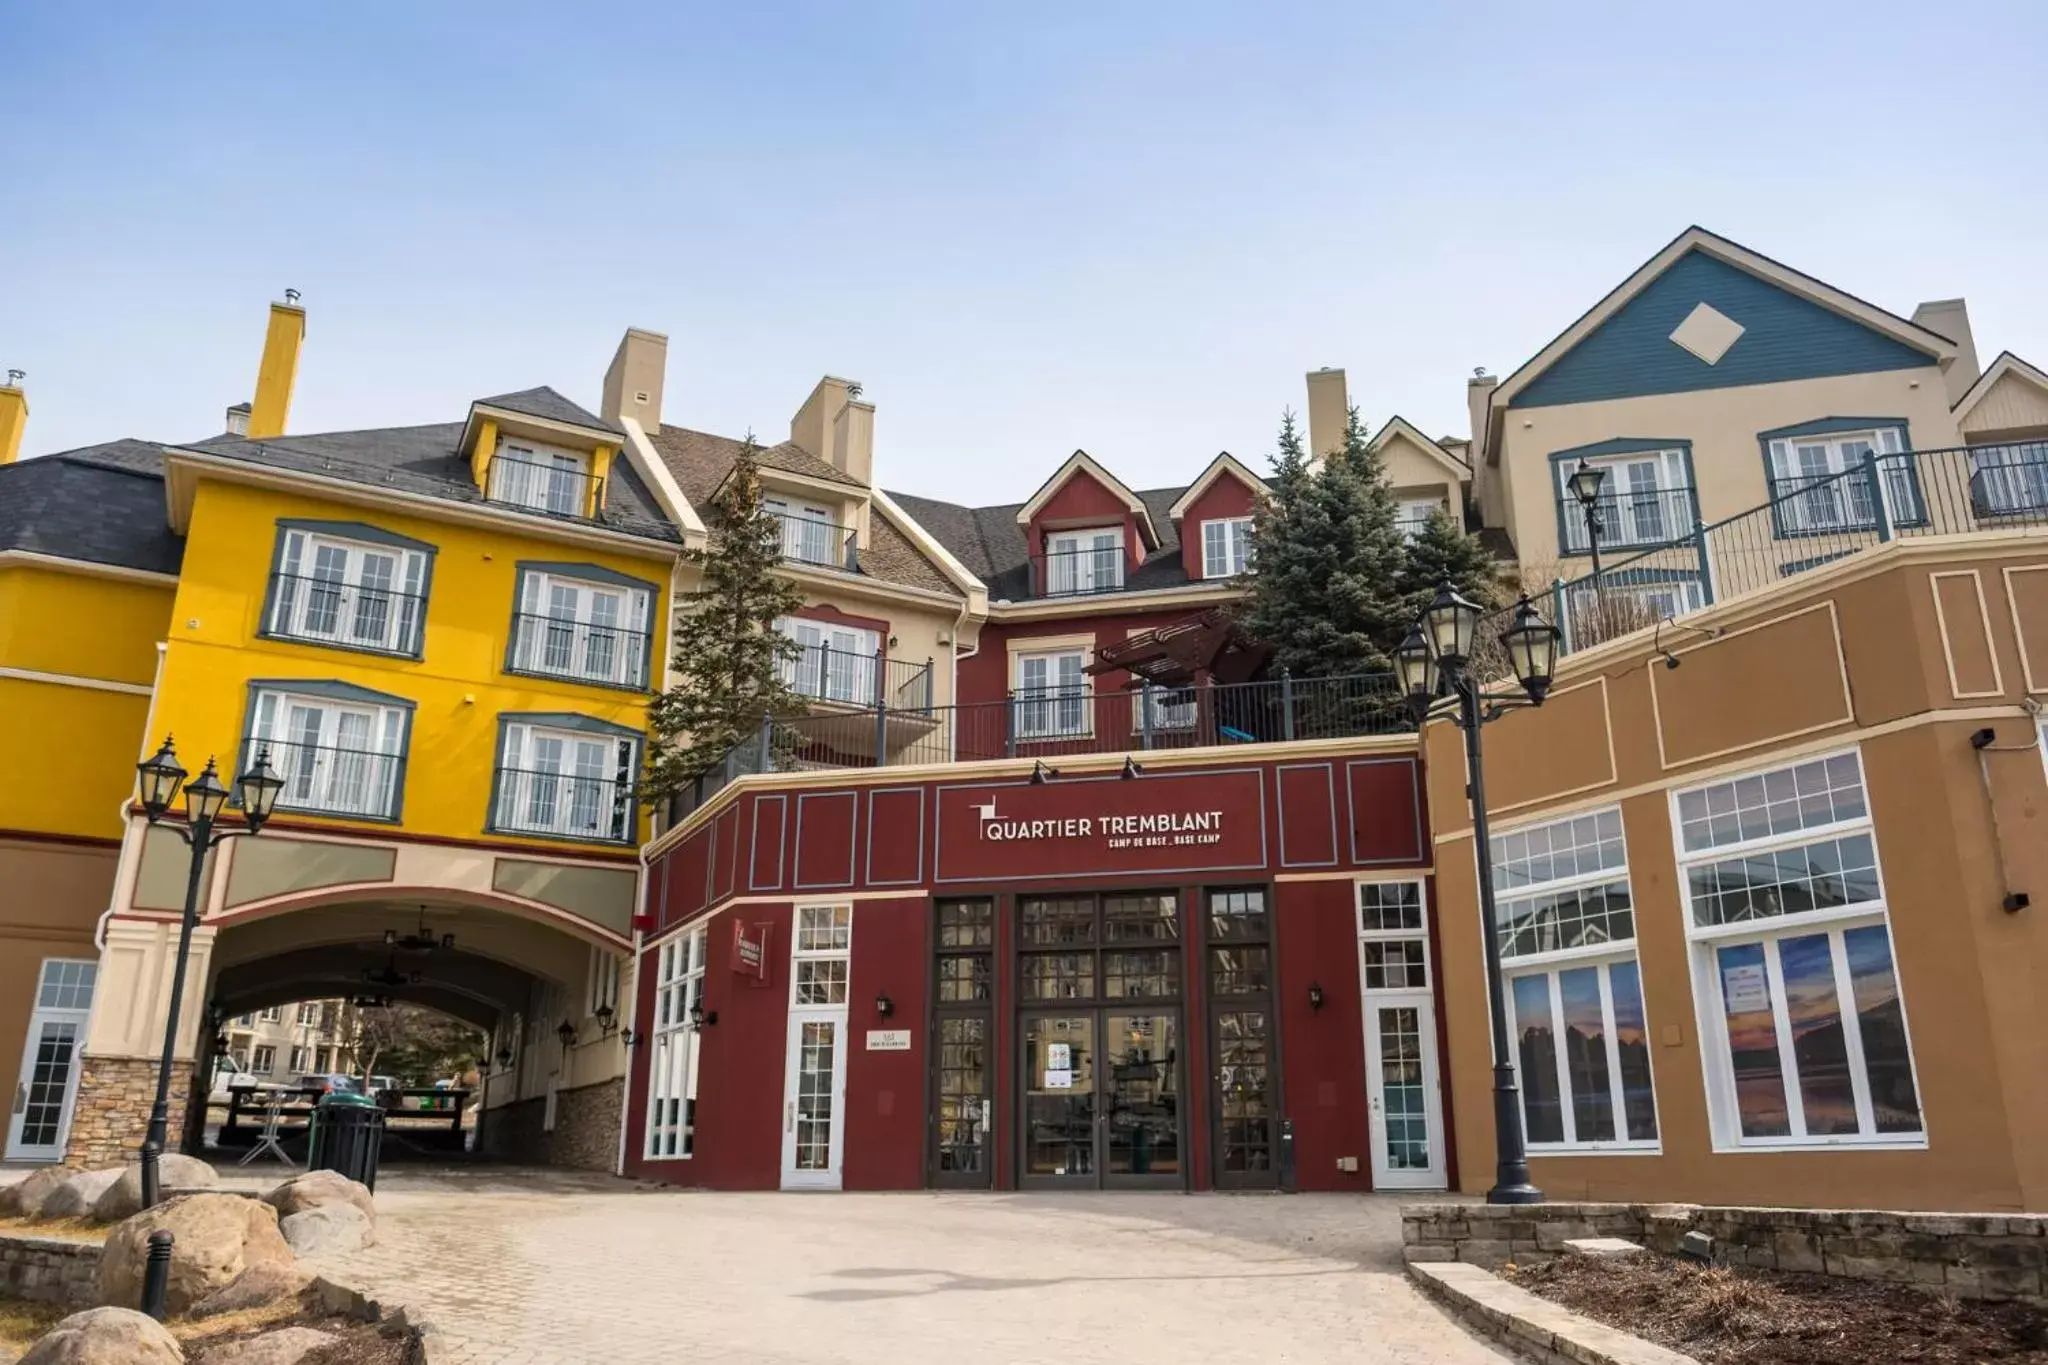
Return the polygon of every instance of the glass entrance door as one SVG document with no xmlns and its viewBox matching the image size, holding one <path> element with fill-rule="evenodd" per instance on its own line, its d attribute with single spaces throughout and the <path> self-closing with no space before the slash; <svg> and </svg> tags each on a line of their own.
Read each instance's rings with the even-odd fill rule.
<svg viewBox="0 0 2048 1365">
<path fill-rule="evenodd" d="M 1278 1128 L 1281 1110 L 1272 995 L 1271 928 L 1264 887 L 1209 891 L 1206 896 L 1205 953 L 1214 1080 L 1214 1179 L 1217 1188 L 1276 1188 L 1280 1182 Z"/>
<path fill-rule="evenodd" d="M 1027 1187 L 1098 1187 L 1100 1170 L 1096 1068 L 1096 1017 L 1091 1012 L 1077 1015 L 1027 1016 L 1023 1022 L 1022 1186 Z"/>
<path fill-rule="evenodd" d="M 992 1001 L 994 943 L 994 902 L 986 897 L 936 903 L 931 1075 L 932 1098 L 929 1181 L 934 1187 L 990 1188 L 995 1150 L 992 1129 L 995 1061 Z"/>
<path fill-rule="evenodd" d="M 1178 1070 L 1180 1018 L 1177 1010 L 1154 1014 L 1110 1013 L 1103 1016 L 1101 1033 L 1106 1055 L 1098 1074 L 1103 1182 L 1104 1187 L 1180 1187 L 1184 1168 L 1180 1135 L 1180 1100 Z"/>
<path fill-rule="evenodd" d="M 96 962 L 48 959 L 43 964 L 10 1114 L 5 1156 L 10 1161 L 51 1162 L 61 1160 L 78 1077 L 78 1059 L 83 1043 L 97 968 Z"/>
<path fill-rule="evenodd" d="M 1446 1186 L 1437 1062 L 1437 1044 L 1423 890 L 1420 882 L 1362 883 L 1358 888 L 1361 986 L 1374 1189 L 1440 1189 Z"/>
<path fill-rule="evenodd" d="M 847 905 L 797 906 L 792 946 L 791 1003 L 788 1025 L 782 1172 L 783 1188 L 839 1188 L 841 1182 L 852 909 Z"/>
</svg>

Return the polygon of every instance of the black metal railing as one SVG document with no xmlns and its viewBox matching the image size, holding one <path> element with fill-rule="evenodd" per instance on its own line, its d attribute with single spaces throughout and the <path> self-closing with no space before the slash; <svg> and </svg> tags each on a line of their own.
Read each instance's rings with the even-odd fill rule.
<svg viewBox="0 0 2048 1365">
<path fill-rule="evenodd" d="M 517 671 L 625 687 L 645 687 L 649 657 L 649 636 L 646 631 L 615 625 L 580 622 L 547 615 L 521 612 L 515 614 L 510 666 Z"/>
<path fill-rule="evenodd" d="M 630 781 L 532 769 L 501 767 L 495 773 L 492 827 L 495 832 L 624 843 L 632 841 L 634 788 Z"/>
<path fill-rule="evenodd" d="M 831 521 L 806 517 L 795 513 L 770 511 L 780 524 L 780 553 L 785 560 L 854 572 L 858 571 L 858 552 L 855 532 L 850 528 Z"/>
<path fill-rule="evenodd" d="M 282 811 L 383 820 L 398 819 L 406 762 L 404 756 L 357 748 L 300 743 L 284 739 L 249 737 L 244 741 L 241 768 L 246 768 L 259 750 L 267 751 L 272 766 L 283 781 L 275 806 Z"/>
<path fill-rule="evenodd" d="M 1038 597 L 1062 597 L 1118 591 L 1125 587 L 1125 548 L 1120 541 L 1111 547 L 1042 551 L 1031 556 L 1034 588 Z"/>
<path fill-rule="evenodd" d="M 328 577 L 275 573 L 271 575 L 270 614 L 265 630 L 275 637 L 399 654 L 418 653 L 425 612 L 425 596 L 373 584 L 351 583 Z"/>
<path fill-rule="evenodd" d="M 1546 590 L 1568 653 L 1779 583 L 1813 569 L 1900 538 L 1992 532 L 2048 523 L 2048 440 L 2038 440 L 1863 456 L 1858 464 L 1832 473 L 1771 478 L 1769 501 L 1717 522 L 1682 528 L 1666 541 L 1603 563 L 1600 573 L 1529 586 L 1533 598 Z M 1480 631 L 1487 640 L 1507 627 L 1509 608 L 1491 615 Z"/>
<path fill-rule="evenodd" d="M 1608 492 L 1597 499 L 1594 505 L 1599 527 L 1599 543 L 1602 550 L 1658 545 L 1682 534 L 1695 524 L 1694 490 L 1688 485 L 1642 492 Z M 1558 499 L 1560 522 L 1564 530 L 1563 552 L 1570 554 L 1587 554 L 1591 544 L 1585 509 L 1576 499 L 1568 496 Z"/>
<path fill-rule="evenodd" d="M 488 501 L 579 519 L 591 519 L 604 505 L 603 479 L 586 469 L 500 455 L 490 460 L 486 494 Z"/>
<path fill-rule="evenodd" d="M 913 712 L 930 712 L 934 701 L 934 662 L 929 659 L 921 663 L 887 658 L 885 650 L 868 653 L 840 650 L 822 645 L 805 645 L 798 657 L 781 660 L 777 666 L 786 685 L 805 698 L 851 706 Z"/>
</svg>

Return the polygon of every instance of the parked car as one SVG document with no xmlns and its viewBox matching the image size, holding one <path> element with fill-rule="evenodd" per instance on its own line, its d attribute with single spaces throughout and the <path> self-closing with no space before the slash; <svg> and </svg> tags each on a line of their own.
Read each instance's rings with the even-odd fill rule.
<svg viewBox="0 0 2048 1365">
<path fill-rule="evenodd" d="M 249 1070 L 231 1054 L 224 1053 L 216 1058 L 213 1083 L 210 1094 L 210 1101 L 224 1104 L 230 1101 L 233 1091 L 273 1088 L 275 1083 L 263 1076 Z"/>
<path fill-rule="evenodd" d="M 362 1094 L 362 1087 L 356 1078 L 343 1073 L 309 1073 L 298 1076 L 293 1084 L 295 1089 L 316 1091 L 322 1095 L 331 1093 L 350 1094 Z"/>
</svg>

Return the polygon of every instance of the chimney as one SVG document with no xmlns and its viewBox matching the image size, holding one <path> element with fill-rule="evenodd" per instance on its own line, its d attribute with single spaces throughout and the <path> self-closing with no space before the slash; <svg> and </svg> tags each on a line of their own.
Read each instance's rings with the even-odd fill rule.
<svg viewBox="0 0 2048 1365">
<path fill-rule="evenodd" d="M 1471 457 L 1475 470 L 1482 460 L 1497 460 L 1497 453 L 1488 450 L 1488 420 L 1490 401 L 1500 381 L 1482 366 L 1474 368 L 1472 377 L 1468 381 L 1468 416 L 1470 424 Z"/>
<path fill-rule="evenodd" d="M 840 411 L 854 394 L 857 387 L 842 379 L 828 375 L 823 377 L 791 420 L 790 441 L 810 454 L 831 463 L 833 452 L 833 436 Z"/>
<path fill-rule="evenodd" d="M 833 425 L 831 462 L 835 468 L 863 486 L 873 487 L 872 473 L 874 404 L 851 399 L 841 407 Z"/>
<path fill-rule="evenodd" d="M 244 402 L 229 406 L 225 413 L 225 432 L 230 435 L 247 436 L 251 411 L 251 404 Z"/>
<path fill-rule="evenodd" d="M 305 310 L 300 306 L 298 290 L 286 289 L 284 303 L 272 303 L 254 398 L 247 423 L 246 435 L 253 440 L 269 439 L 284 434 L 305 330 Z"/>
<path fill-rule="evenodd" d="M 1958 402 L 1981 374 L 1965 300 L 1955 298 L 1925 302 L 1916 307 L 1911 317 L 1912 322 L 1953 341 L 1957 347 L 1957 355 L 1944 372 L 1945 387 L 1951 407 Z"/>
<path fill-rule="evenodd" d="M 28 405 L 22 384 L 25 374 L 19 370 L 7 370 L 4 384 L 0 384 L 0 466 L 12 465 L 17 459 L 28 415 Z"/>
<path fill-rule="evenodd" d="M 1308 431 L 1311 463 L 1317 463 L 1343 447 L 1349 406 L 1345 373 L 1341 368 L 1325 367 L 1308 373 Z"/>
<path fill-rule="evenodd" d="M 627 416 L 635 420 L 650 436 L 660 430 L 667 341 L 665 334 L 628 327 L 605 375 L 601 413 L 605 420 L 616 423 Z"/>
</svg>

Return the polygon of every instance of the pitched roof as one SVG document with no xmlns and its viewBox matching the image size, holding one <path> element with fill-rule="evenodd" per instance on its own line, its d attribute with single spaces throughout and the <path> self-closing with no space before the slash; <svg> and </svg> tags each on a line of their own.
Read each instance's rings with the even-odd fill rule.
<svg viewBox="0 0 2048 1365">
<path fill-rule="evenodd" d="M 184 542 L 170 531 L 165 516 L 161 447 L 137 440 L 123 440 L 0 466 L 0 550 L 21 550 L 74 560 L 168 574 L 178 573 Z"/>
<path fill-rule="evenodd" d="M 745 441 L 666 424 L 648 435 L 650 445 L 674 478 L 685 498 L 702 516 L 709 507 L 713 494 L 730 472 Z M 959 595 L 961 589 L 937 566 L 879 509 L 871 507 L 867 544 L 860 552 L 858 574 L 885 583 Z M 867 487 L 793 443 L 786 442 L 770 447 L 756 446 L 756 460 L 765 468 L 796 474 L 865 492 Z"/>
<path fill-rule="evenodd" d="M 1237 478 L 1256 493 L 1266 487 L 1265 481 L 1228 452 L 1224 451 L 1218 454 L 1192 484 L 1188 485 L 1167 511 L 1169 520 L 1178 521 L 1201 495 L 1220 478 L 1229 475 Z"/>
<path fill-rule="evenodd" d="M 623 436 L 623 429 L 606 421 L 571 401 L 549 386 L 541 386 L 533 388 L 476 400 L 473 406 L 492 408 Z"/>
<path fill-rule="evenodd" d="M 1434 458 L 1456 477 L 1469 479 L 1471 471 L 1464 461 L 1449 451 L 1444 445 L 1429 437 L 1403 417 L 1396 415 L 1388 420 L 1369 442 L 1370 447 L 1376 449 L 1395 434 L 1403 436 L 1422 449 L 1424 453 Z"/>
<path fill-rule="evenodd" d="M 1022 527 L 1035 516 L 1078 474 L 1086 474 L 1135 514 L 1142 537 L 1157 546 L 1159 538 L 1149 505 L 1137 494 L 1084 450 L 1077 449 L 1014 514 L 1014 520 Z"/>
<path fill-rule="evenodd" d="M 2048 396 L 2048 374 L 2009 351 L 2002 351 L 1956 402 L 1952 408 L 1957 424 L 1968 431 L 1967 420 L 1971 413 L 2008 377 L 2035 390 L 2041 395 Z M 2029 407 L 2041 406 L 2038 401 Z"/>
<path fill-rule="evenodd" d="M 1032 598 L 1028 539 L 1016 516 L 1030 504 L 1020 503 L 974 508 L 889 490 L 886 494 L 986 584 L 990 601 L 1024 601 Z M 1159 543 L 1127 577 L 1122 592 L 1141 592 L 1187 585 L 1191 581 L 1182 562 L 1180 528 L 1168 512 L 1187 491 L 1187 485 L 1135 492 L 1131 494 L 1159 532 Z M 1092 594 L 1091 601 L 1114 595 Z"/>
</svg>

